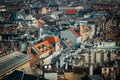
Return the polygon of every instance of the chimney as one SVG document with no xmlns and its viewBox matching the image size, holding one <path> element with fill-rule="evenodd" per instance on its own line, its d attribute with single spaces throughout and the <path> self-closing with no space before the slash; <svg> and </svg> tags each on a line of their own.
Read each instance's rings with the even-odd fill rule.
<svg viewBox="0 0 120 80">
<path fill-rule="evenodd" d="M 65 65 L 65 69 L 68 70 L 68 62 L 66 62 Z"/>
<path fill-rule="evenodd" d="M 51 68 L 51 65 L 48 65 L 48 70 L 51 70 L 52 66 Z"/>
<path fill-rule="evenodd" d="M 90 64 L 89 73 L 89 75 L 93 75 L 93 64 Z"/>
<path fill-rule="evenodd" d="M 46 70 L 48 68 L 46 64 L 44 67 Z"/>
</svg>

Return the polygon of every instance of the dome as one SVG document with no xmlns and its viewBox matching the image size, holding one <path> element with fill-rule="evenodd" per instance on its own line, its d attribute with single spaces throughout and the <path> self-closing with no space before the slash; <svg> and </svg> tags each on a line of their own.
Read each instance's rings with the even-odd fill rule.
<svg viewBox="0 0 120 80">
<path fill-rule="evenodd" d="M 24 16 L 20 13 L 13 13 L 10 18 L 10 20 L 14 21 L 17 20 L 24 20 Z"/>
</svg>

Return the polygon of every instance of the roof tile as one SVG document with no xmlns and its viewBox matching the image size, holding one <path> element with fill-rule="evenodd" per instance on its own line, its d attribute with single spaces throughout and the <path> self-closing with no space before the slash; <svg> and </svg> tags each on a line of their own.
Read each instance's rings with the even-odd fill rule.
<svg viewBox="0 0 120 80">
<path fill-rule="evenodd" d="M 50 47 L 49 49 L 50 45 L 48 41 L 43 41 L 45 42 L 42 42 L 34 46 L 34 48 L 38 51 L 40 55 L 50 51 Z M 46 46 L 47 49 L 45 51 L 45 49 L 42 51 L 40 51 L 40 46 L 42 50 L 43 49 L 43 45 Z"/>
<path fill-rule="evenodd" d="M 71 30 L 74 34 L 74 35 L 78 37 L 81 36 L 80 33 L 80 31 L 76 31 L 75 28 L 71 28 Z"/>
<path fill-rule="evenodd" d="M 75 9 L 71 9 L 73 10 L 66 10 L 65 9 L 64 14 L 69 15 L 76 15 L 78 11 Z"/>
<path fill-rule="evenodd" d="M 55 37 L 45 37 L 45 41 L 46 39 L 50 44 L 54 44 L 58 42 L 59 40 L 58 36 L 53 36 Z"/>
</svg>

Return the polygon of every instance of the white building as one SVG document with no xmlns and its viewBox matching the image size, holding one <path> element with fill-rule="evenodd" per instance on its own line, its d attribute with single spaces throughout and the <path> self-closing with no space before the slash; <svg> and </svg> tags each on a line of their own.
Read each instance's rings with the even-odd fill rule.
<svg viewBox="0 0 120 80">
<path fill-rule="evenodd" d="M 33 27 L 38 27 L 38 20 L 34 17 L 32 15 L 28 15 L 25 19 L 27 23 L 28 26 Z"/>
</svg>

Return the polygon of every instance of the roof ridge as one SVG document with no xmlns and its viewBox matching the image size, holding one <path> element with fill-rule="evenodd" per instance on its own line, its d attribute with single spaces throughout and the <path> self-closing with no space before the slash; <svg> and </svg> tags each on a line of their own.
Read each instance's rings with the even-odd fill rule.
<svg viewBox="0 0 120 80">
<path fill-rule="evenodd" d="M 80 33 L 78 34 L 75 30 L 75 28 L 71 28 L 70 31 L 77 37 L 81 36 L 80 35 Z"/>
</svg>

